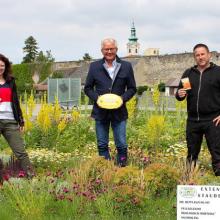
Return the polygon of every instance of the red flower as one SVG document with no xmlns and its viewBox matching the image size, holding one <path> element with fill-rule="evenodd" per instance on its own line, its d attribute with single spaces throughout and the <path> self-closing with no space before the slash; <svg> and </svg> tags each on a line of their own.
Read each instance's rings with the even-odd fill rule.
<svg viewBox="0 0 220 220">
<path fill-rule="evenodd" d="M 18 177 L 22 178 L 25 177 L 25 172 L 21 170 L 20 172 L 19 170 Z"/>
<path fill-rule="evenodd" d="M 4 174 L 3 176 L 3 180 L 6 181 L 8 181 L 10 177 L 9 174 Z"/>
</svg>

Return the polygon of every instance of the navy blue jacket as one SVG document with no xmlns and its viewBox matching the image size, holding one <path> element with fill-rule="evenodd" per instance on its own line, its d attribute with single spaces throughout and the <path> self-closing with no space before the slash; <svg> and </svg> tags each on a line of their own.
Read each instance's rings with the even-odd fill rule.
<svg viewBox="0 0 220 220">
<path fill-rule="evenodd" d="M 107 120 L 122 121 L 128 119 L 128 114 L 125 103 L 135 95 L 136 91 L 136 85 L 135 81 L 132 67 L 130 63 L 122 60 L 117 57 L 116 58 L 117 65 L 116 70 L 117 74 L 114 81 L 111 79 L 104 65 L 105 61 L 104 59 L 91 63 L 87 77 L 84 89 L 85 93 L 90 99 L 94 101 L 93 109 L 91 116 L 97 120 Z M 110 110 L 100 108 L 96 102 L 99 96 L 107 93 L 111 93 L 116 94 L 122 97 L 123 101 L 123 105 L 119 108 Z"/>
</svg>

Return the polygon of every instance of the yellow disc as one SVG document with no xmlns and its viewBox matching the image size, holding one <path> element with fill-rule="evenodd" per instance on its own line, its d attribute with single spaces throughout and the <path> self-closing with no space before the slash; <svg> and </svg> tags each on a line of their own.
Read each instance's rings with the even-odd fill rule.
<svg viewBox="0 0 220 220">
<path fill-rule="evenodd" d="M 107 93 L 109 94 L 106 94 L 99 96 L 97 103 L 99 107 L 106 109 L 116 109 L 120 107 L 122 105 L 123 101 L 121 97 L 115 94 Z"/>
</svg>

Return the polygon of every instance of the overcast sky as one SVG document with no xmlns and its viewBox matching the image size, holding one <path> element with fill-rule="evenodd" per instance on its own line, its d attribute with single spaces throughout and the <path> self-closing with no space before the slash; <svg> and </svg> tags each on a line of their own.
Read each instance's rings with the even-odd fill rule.
<svg viewBox="0 0 220 220">
<path fill-rule="evenodd" d="M 220 0 L 115 0 L 107 1 L 103 0 L 0 0 L 1 19 L 0 20 L 0 52 L 8 56 L 13 63 L 20 63 L 24 57 L 23 50 L 25 39 L 32 35 L 37 41 L 40 50 L 45 51 L 50 49 L 56 61 L 80 60 L 85 53 L 89 53 L 93 58 L 101 58 L 100 41 L 106 37 L 113 37 L 118 40 L 119 48 L 118 54 L 121 56 L 126 56 L 126 44 L 130 35 L 130 30 L 133 19 L 135 24 L 137 37 L 141 47 L 140 54 L 143 54 L 145 49 L 154 47 L 160 49 L 160 54 L 166 54 L 179 53 L 187 51 L 191 51 L 194 44 L 202 42 L 208 44 L 211 51 L 220 51 Z"/>
</svg>

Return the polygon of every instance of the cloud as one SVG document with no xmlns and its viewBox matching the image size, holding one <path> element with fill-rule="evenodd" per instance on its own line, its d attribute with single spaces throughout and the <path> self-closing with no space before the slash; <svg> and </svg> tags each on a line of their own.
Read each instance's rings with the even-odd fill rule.
<svg viewBox="0 0 220 220">
<path fill-rule="evenodd" d="M 86 52 L 95 58 L 101 57 L 100 48 L 100 41 L 107 36 L 115 37 L 118 41 L 119 45 L 119 56 L 126 56 L 126 44 L 130 35 L 131 22 L 134 20 L 136 28 L 137 36 L 141 45 L 141 54 L 147 47 L 153 47 L 160 48 L 161 53 L 175 53 L 179 52 L 190 51 L 194 44 L 198 42 L 203 42 L 208 44 L 211 50 L 219 50 L 220 41 L 219 37 L 220 13 L 219 15 L 220 2 L 217 0 L 211 0 L 207 2 L 206 0 L 177 0 L 150 0 L 124 0 L 118 1 L 114 0 L 110 1 L 100 0 L 87 1 L 79 0 L 40 0 L 36 1 L 26 0 L 15 1 L 17 0 L 0 0 L 1 10 L 0 30 L 1 40 L 1 52 L 6 54 L 15 63 L 21 62 L 24 55 L 22 50 L 25 39 L 31 35 L 35 37 L 41 50 L 51 50 L 57 61 L 80 59 Z"/>
</svg>

